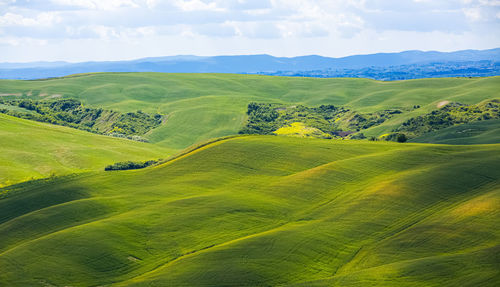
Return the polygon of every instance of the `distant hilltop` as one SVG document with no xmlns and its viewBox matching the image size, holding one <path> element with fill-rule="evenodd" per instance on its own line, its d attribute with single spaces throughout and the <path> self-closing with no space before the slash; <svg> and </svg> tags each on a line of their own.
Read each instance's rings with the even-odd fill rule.
<svg viewBox="0 0 500 287">
<path fill-rule="evenodd" d="M 198 56 L 173 56 L 150 58 L 143 58 L 138 60 L 70 63 L 66 62 L 0 63 L 0 79 L 35 79 L 66 76 L 71 74 L 97 72 L 155 72 L 178 73 L 226 73 L 316 77 L 359 77 L 383 80 L 395 80 L 420 78 L 441 77 L 494 76 L 500 75 L 500 48 L 486 50 L 465 50 L 453 52 L 421 51 L 407 51 L 396 53 L 381 53 L 365 55 L 357 55 L 339 58 L 332 58 L 314 55 L 287 58 L 267 55 L 245 55 L 202 57 Z"/>
</svg>

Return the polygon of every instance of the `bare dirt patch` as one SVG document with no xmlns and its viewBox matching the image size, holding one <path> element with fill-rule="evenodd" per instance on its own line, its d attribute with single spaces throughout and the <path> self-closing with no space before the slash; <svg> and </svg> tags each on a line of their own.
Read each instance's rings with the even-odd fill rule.
<svg viewBox="0 0 500 287">
<path fill-rule="evenodd" d="M 438 107 L 436 108 L 440 108 L 450 103 L 451 102 L 446 100 L 444 101 L 439 102 L 436 106 Z"/>
<path fill-rule="evenodd" d="M 43 95 L 41 94 L 40 96 L 45 96 L 45 100 L 46 99 L 61 98 L 63 96 L 60 94 L 51 94 L 53 95 L 43 94 Z"/>
</svg>

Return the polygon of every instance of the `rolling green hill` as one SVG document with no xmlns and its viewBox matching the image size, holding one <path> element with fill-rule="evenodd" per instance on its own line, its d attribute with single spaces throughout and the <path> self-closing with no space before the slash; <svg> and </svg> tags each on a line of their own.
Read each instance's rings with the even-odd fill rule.
<svg viewBox="0 0 500 287">
<path fill-rule="evenodd" d="M 485 121 L 480 121 L 454 126 L 433 132 L 428 133 L 416 138 L 412 139 L 411 142 L 445 144 L 491 144 L 500 142 L 500 120 L 489 120 Z"/>
<path fill-rule="evenodd" d="M 15 98 L 23 95 L 38 99 L 64 97 L 81 100 L 84 104 L 99 108 L 111 109 L 123 112 L 133 112 L 140 110 L 149 113 L 168 114 L 168 119 L 165 124 L 151 131 L 146 137 L 153 142 L 172 148 L 184 148 L 194 143 L 211 138 L 237 133 L 245 124 L 247 105 L 251 102 L 266 102 L 288 104 L 303 104 L 311 107 L 327 104 L 345 106 L 360 112 L 374 112 L 389 109 L 402 109 L 407 111 L 394 117 L 379 126 L 372 127 L 364 132 L 366 136 L 379 136 L 389 132 L 409 118 L 424 114 L 436 109 L 439 103 L 446 101 L 474 104 L 487 99 L 497 98 L 500 85 L 500 77 L 428 79 L 405 81 L 385 82 L 363 79 L 326 79 L 277 77 L 250 75 L 212 74 L 115 73 L 114 73 L 97 73 L 76 75 L 55 79 L 30 81 L 0 80 L 0 95 L 5 98 Z M 415 104 L 422 108 L 414 109 Z"/>
<path fill-rule="evenodd" d="M 174 150 L 153 145 L 127 140 L 97 135 L 70 128 L 30 121 L 0 114 L 0 187 L 27 180 L 90 170 L 102 170 L 107 165 L 117 161 L 132 160 L 143 160 L 163 158 L 167 158 Z"/>
<path fill-rule="evenodd" d="M 407 121 L 444 107 L 449 102 L 475 104 L 498 97 L 500 77 L 431 79 L 393 82 L 384 82 L 362 79 L 323 79 L 217 74 L 97 73 L 34 81 L 0 80 L 0 99 L 48 99 L 71 98 L 81 101 L 85 107 L 128 113 L 137 112 L 165 115 L 160 126 L 140 134 L 152 143 L 143 143 L 93 134 L 79 130 L 0 115 L 0 286 L 388 286 L 498 286 L 500 282 L 500 130 L 499 120 L 485 120 L 437 130 L 415 138 L 415 142 L 457 144 L 449 145 L 308 139 L 277 136 L 247 136 L 220 138 L 206 144 L 198 144 L 212 138 L 237 134 L 246 124 L 248 103 L 274 103 L 301 119 L 289 118 L 277 133 L 301 136 L 318 135 L 327 138 L 318 128 L 332 123 L 302 111 L 313 111 L 323 115 L 327 104 L 352 110 L 344 118 L 355 117 L 357 112 L 376 117 L 383 111 L 398 111 L 362 132 L 368 137 L 386 134 Z M 135 164 L 127 162 L 164 158 L 194 143 L 199 143 L 160 165 L 129 171 L 103 171 L 105 166 L 118 162 L 117 167 Z M 20 107 L 0 104 L 0 108 L 20 113 Z M 308 119 L 319 127 L 304 126 Z"/>
<path fill-rule="evenodd" d="M 247 136 L 222 140 L 202 147 L 156 167 L 133 171 L 91 172 L 68 178 L 62 178 L 10 187 L 0 202 L 0 286 L 277 286 L 497 286 L 500 281 L 500 145 L 480 145 L 462 146 L 308 139 L 272 136 Z"/>
</svg>

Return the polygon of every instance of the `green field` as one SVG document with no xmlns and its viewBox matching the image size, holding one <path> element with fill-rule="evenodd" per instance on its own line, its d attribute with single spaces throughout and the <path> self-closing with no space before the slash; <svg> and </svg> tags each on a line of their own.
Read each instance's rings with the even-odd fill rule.
<svg viewBox="0 0 500 287">
<path fill-rule="evenodd" d="M 444 144 L 487 144 L 500 143 L 500 120 L 488 120 L 486 121 L 479 121 L 451 127 L 433 132 L 428 133 L 411 140 L 412 142 Z"/>
<path fill-rule="evenodd" d="M 0 187 L 27 180 L 47 177 L 53 175 L 59 175 L 94 170 L 103 170 L 106 165 L 119 161 L 130 160 L 143 160 L 165 158 L 172 154 L 174 150 L 154 145 L 93 134 L 70 128 L 31 121 L 0 114 Z"/>
<path fill-rule="evenodd" d="M 369 138 L 389 133 L 408 119 L 431 112 L 450 102 L 473 104 L 499 98 L 500 77 L 431 79 L 385 82 L 362 79 L 324 79 L 215 74 L 97 73 L 34 81 L 0 80 L 0 99 L 45 99 L 72 98 L 97 109 L 167 115 L 165 122 L 143 135 L 151 144 L 95 134 L 75 129 L 0 115 L 0 286 L 500 286 L 500 120 L 483 120 L 444 128 L 412 139 L 413 143 L 305 138 L 310 136 L 329 137 L 318 129 L 294 121 L 275 132 L 286 136 L 234 136 L 245 124 L 249 102 L 281 104 L 292 109 L 296 104 L 311 107 L 332 104 L 363 113 L 374 113 L 390 109 L 401 110 L 379 125 L 362 131 Z M 162 164 L 138 170 L 104 171 L 105 166 L 118 162 L 156 160 L 165 159 Z M 0 103 L 0 108 L 22 112 L 20 107 Z"/>
<path fill-rule="evenodd" d="M 378 136 L 387 133 L 407 119 L 435 110 L 441 101 L 453 101 L 468 104 L 475 104 L 484 100 L 497 98 L 500 84 L 500 77 L 427 79 L 404 81 L 384 82 L 365 79 L 329 79 L 276 77 L 252 75 L 206 74 L 119 73 L 98 73 L 78 75 L 55 79 L 30 81 L 0 80 L 0 94 L 7 98 L 19 97 L 23 95 L 38 99 L 46 97 L 63 97 L 79 99 L 87 105 L 125 112 L 141 110 L 150 113 L 169 114 L 167 122 L 146 136 L 153 142 L 171 148 L 184 148 L 194 143 L 211 138 L 235 134 L 243 127 L 246 118 L 245 113 L 250 102 L 266 102 L 315 106 L 322 104 L 341 105 L 362 112 L 372 112 L 395 108 L 408 110 L 408 111 L 364 132 L 368 136 Z M 422 107 L 413 111 L 413 105 L 418 105 Z"/>
<path fill-rule="evenodd" d="M 91 172 L 68 178 L 62 178 L 10 187 L 0 203 L 0 286 L 289 286 L 497 286 L 500 281 L 500 144 L 463 146 L 309 139 L 272 136 L 247 136 L 227 139 L 206 145 L 162 165 L 135 171 Z"/>
</svg>

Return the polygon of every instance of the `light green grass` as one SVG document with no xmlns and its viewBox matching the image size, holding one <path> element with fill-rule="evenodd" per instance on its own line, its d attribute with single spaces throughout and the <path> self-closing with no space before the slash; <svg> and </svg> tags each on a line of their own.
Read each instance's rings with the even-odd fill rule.
<svg viewBox="0 0 500 287">
<path fill-rule="evenodd" d="M 172 150 L 154 145 L 93 134 L 65 127 L 31 121 L 0 114 L 0 187 L 22 181 L 39 178 L 47 177 L 51 175 L 61 175 L 70 173 L 94 170 L 101 170 L 107 165 L 118 161 L 166 158 L 172 154 Z"/>
<path fill-rule="evenodd" d="M 250 101 L 302 104 L 309 106 L 324 104 L 342 105 L 363 112 L 371 112 L 394 108 L 410 108 L 419 104 L 421 108 L 394 117 L 380 126 L 369 129 L 364 133 L 369 136 L 377 136 L 387 133 L 407 119 L 436 109 L 438 103 L 445 100 L 473 104 L 484 100 L 498 97 L 500 86 L 500 77 L 480 78 L 461 78 L 425 79 L 406 81 L 383 82 L 365 79 L 331 79 L 276 77 L 252 75 L 214 74 L 115 73 L 98 73 L 55 79 L 34 81 L 0 80 L 0 93 L 55 95 L 78 99 L 91 106 L 128 112 L 140 109 L 152 113 L 169 114 L 168 122 L 148 135 L 153 142 L 173 148 L 184 148 L 194 143 L 211 138 L 237 133 L 244 123 L 247 106 Z"/>
<path fill-rule="evenodd" d="M 425 134 L 411 140 L 412 142 L 444 144 L 485 144 L 500 143 L 500 120 L 488 120 L 486 121 L 480 121 L 454 126 L 448 128 Z"/>
<path fill-rule="evenodd" d="M 98 172 L 11 187 L 0 203 L 0 285 L 11 286 L 108 286 L 269 286 L 298 284 L 306 286 L 499 286 L 500 210 L 500 145 L 458 146 L 308 139 L 272 136 L 250 136 L 223 140 L 204 146 L 157 167 L 134 171 Z"/>
<path fill-rule="evenodd" d="M 8 105 L 4 104 L 0 104 L 0 109 L 6 109 L 12 111 L 20 112 L 25 113 L 34 113 L 34 111 L 29 110 L 16 106 Z"/>
</svg>

